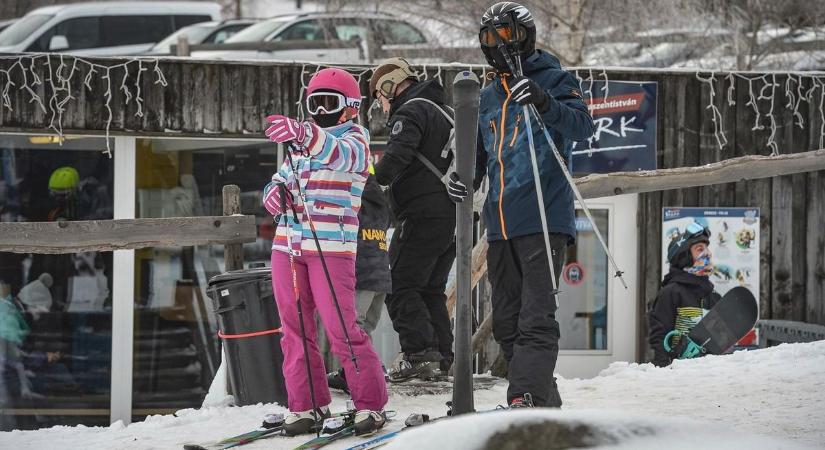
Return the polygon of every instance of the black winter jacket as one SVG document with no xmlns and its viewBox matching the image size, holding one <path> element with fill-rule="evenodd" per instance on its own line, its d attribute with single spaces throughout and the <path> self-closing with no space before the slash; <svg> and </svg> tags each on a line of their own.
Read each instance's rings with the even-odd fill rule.
<svg viewBox="0 0 825 450">
<path fill-rule="evenodd" d="M 671 268 L 669 273 L 665 276 L 660 289 L 648 315 L 649 329 L 649 342 L 654 352 L 654 364 L 660 367 L 667 366 L 672 362 L 673 356 L 666 352 L 663 345 L 663 340 L 667 334 L 675 329 L 686 335 L 721 298 L 714 290 L 714 286 L 708 277 L 697 276 L 676 268 Z"/>
<path fill-rule="evenodd" d="M 437 167 L 442 173 L 446 173 L 453 157 L 442 158 L 441 153 L 450 135 L 451 126 L 441 111 L 431 104 L 421 101 L 409 101 L 414 98 L 425 98 L 434 102 L 443 108 L 445 97 L 443 88 L 435 79 L 412 84 L 393 100 L 389 115 L 390 134 L 387 149 L 375 168 L 376 178 L 381 185 L 390 186 L 389 196 L 394 215 L 398 220 L 409 217 L 428 218 L 455 218 L 455 206 L 449 199 L 444 185 L 435 174 L 426 167 L 414 154 L 420 153 Z"/>
<path fill-rule="evenodd" d="M 356 289 L 387 293 L 391 293 L 391 282 L 386 232 L 390 222 L 389 210 L 383 192 L 378 184 L 374 175 L 369 175 L 365 184 L 361 200 L 361 208 L 358 215 L 359 221 L 356 262 Z"/>
</svg>

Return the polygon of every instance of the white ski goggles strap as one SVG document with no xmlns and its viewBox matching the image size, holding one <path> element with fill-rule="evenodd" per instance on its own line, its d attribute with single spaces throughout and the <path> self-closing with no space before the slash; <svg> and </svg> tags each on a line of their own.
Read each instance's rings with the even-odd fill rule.
<svg viewBox="0 0 825 450">
<path fill-rule="evenodd" d="M 308 95 L 305 101 L 305 105 L 308 113 L 312 115 L 321 114 L 329 114 L 339 112 L 346 107 L 358 108 L 360 106 L 361 98 L 355 99 L 346 97 L 342 94 L 335 92 L 315 92 Z"/>
</svg>

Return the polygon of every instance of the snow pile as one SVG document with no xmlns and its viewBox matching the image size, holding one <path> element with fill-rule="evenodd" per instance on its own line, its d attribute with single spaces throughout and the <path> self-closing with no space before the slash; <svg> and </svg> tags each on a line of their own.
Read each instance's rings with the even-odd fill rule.
<svg viewBox="0 0 825 450">
<path fill-rule="evenodd" d="M 754 448 L 765 449 L 794 449 L 813 448 L 785 440 L 754 435 L 745 436 L 722 425 L 705 423 L 681 418 L 638 416 L 621 412 L 609 412 L 589 410 L 569 411 L 536 409 L 532 410 L 504 411 L 463 416 L 407 431 L 385 448 L 389 450 L 435 450 L 452 449 L 473 450 L 478 449 L 561 448 L 644 449 L 703 449 L 750 450 Z"/>
<path fill-rule="evenodd" d="M 437 445 L 439 450 L 478 446 L 497 431 L 505 431 L 510 423 L 541 423 L 548 420 L 592 431 L 590 441 L 621 448 L 785 448 L 823 447 L 825 437 L 825 341 L 812 343 L 783 345 L 762 350 L 676 362 L 669 368 L 656 368 L 649 364 L 614 363 L 594 379 L 558 379 L 564 405 L 562 410 L 506 411 L 449 419 L 404 432 L 394 445 L 404 448 L 405 442 L 414 442 L 416 450 L 437 447 L 425 445 L 427 441 Z M 173 415 L 148 417 L 145 421 L 127 426 L 116 424 L 109 427 L 57 427 L 41 430 L 0 433 L 0 448 L 52 449 L 56 443 L 71 448 L 102 449 L 180 449 L 183 443 L 206 443 L 247 431 L 259 425 L 264 414 L 286 411 L 278 405 L 255 405 L 243 407 L 212 407 L 182 410 Z M 387 430 L 399 430 L 410 413 L 426 413 L 436 417 L 446 413 L 445 402 L 451 398 L 448 385 L 429 386 L 407 383 L 392 386 L 388 409 L 397 411 L 396 419 L 387 425 Z M 490 410 L 506 400 L 506 381 L 493 381 L 488 377 L 478 377 L 474 403 L 477 410 Z M 290 449 L 309 439 L 305 436 L 293 438 L 275 437 L 248 445 L 245 449 Z M 346 396 L 334 393 L 333 411 L 345 409 Z M 347 448 L 359 441 L 351 438 L 329 446 L 330 450 Z"/>
</svg>

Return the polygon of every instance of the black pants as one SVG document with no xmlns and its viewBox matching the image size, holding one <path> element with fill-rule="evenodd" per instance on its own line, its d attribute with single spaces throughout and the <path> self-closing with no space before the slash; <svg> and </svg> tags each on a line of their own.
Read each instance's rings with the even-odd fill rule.
<svg viewBox="0 0 825 450">
<path fill-rule="evenodd" d="M 455 219 L 407 218 L 402 220 L 393 235 L 389 250 L 392 281 L 392 292 L 385 301 L 394 329 L 398 332 L 402 351 L 409 354 L 430 349 L 438 350 L 445 358 L 452 358 L 452 348 L 453 338 L 449 316 L 446 306 L 445 290 L 450 269 L 455 258 Z"/>
<path fill-rule="evenodd" d="M 494 337 L 501 347 L 508 364 L 508 402 L 526 393 L 530 393 L 536 406 L 561 407 L 561 400 L 553 375 L 559 348 L 558 343 L 560 335 L 559 326 L 555 318 L 556 304 L 552 294 L 552 285 L 544 242 L 541 233 L 511 239 L 490 242 L 487 256 L 489 275 L 492 288 L 492 328 Z M 560 275 L 569 236 L 551 233 L 550 238 L 556 281 Z"/>
</svg>

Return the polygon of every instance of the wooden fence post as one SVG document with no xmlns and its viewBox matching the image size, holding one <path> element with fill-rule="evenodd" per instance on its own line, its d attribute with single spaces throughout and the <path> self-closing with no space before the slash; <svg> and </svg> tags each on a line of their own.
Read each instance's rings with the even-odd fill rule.
<svg viewBox="0 0 825 450">
<path fill-rule="evenodd" d="M 237 214 L 241 214 L 240 201 L 240 188 L 236 185 L 225 185 L 222 190 L 223 206 L 223 214 L 227 216 Z M 242 244 L 229 244 L 225 246 L 224 254 L 225 260 L 225 270 L 227 271 L 243 269 L 243 249 Z"/>
</svg>

